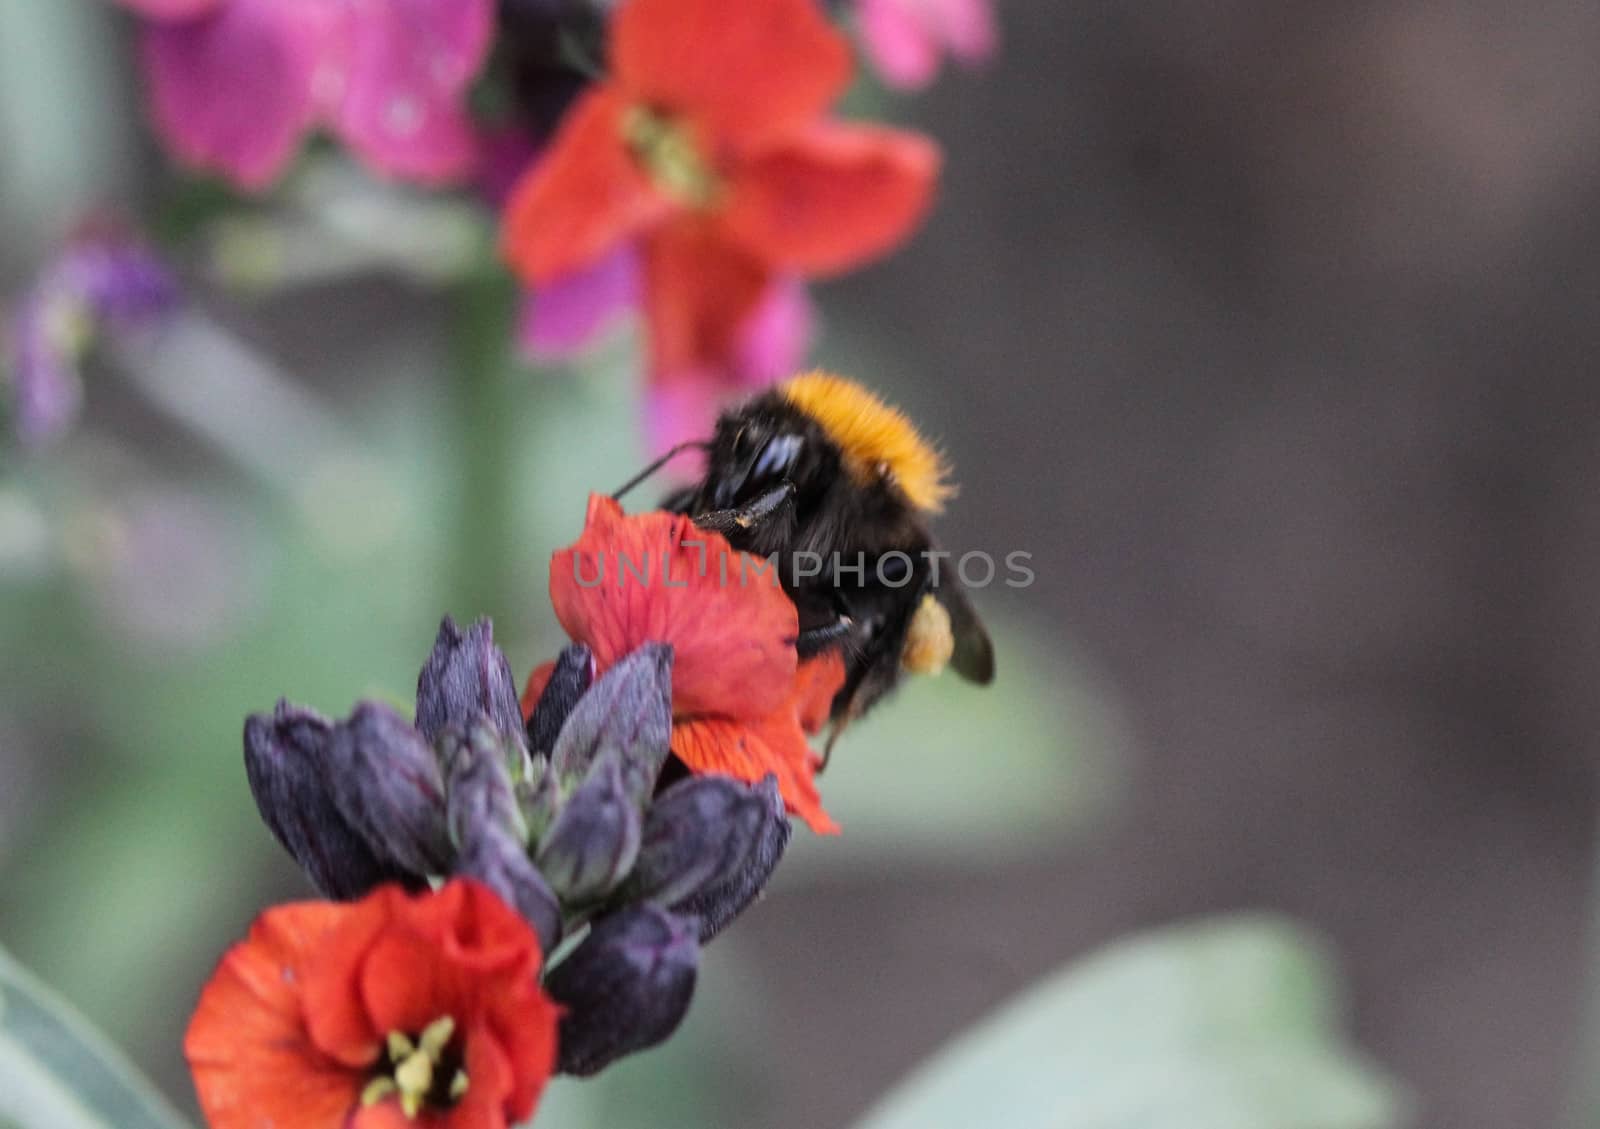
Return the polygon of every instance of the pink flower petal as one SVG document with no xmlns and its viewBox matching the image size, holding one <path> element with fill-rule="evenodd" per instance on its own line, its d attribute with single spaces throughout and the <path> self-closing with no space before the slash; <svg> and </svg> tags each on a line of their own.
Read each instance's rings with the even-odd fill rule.
<svg viewBox="0 0 1600 1129">
<path fill-rule="evenodd" d="M 648 451 L 651 455 L 661 454 L 681 443 L 709 438 L 718 413 L 731 392 L 718 373 L 698 370 L 676 373 L 668 383 L 654 383 L 646 389 L 644 400 L 645 437 Z M 687 452 L 663 468 L 659 473 L 663 482 L 684 483 L 703 471 L 703 455 Z"/>
<path fill-rule="evenodd" d="M 290 161 L 313 116 L 312 87 L 325 25 L 321 5 L 300 0 L 234 0 L 211 15 L 185 22 L 148 24 L 143 31 L 142 49 L 156 128 L 170 149 L 184 162 L 223 174 L 245 189 L 260 189 L 275 181 Z"/>
<path fill-rule="evenodd" d="M 858 0 L 857 21 L 863 48 L 886 85 L 904 89 L 916 89 L 926 86 L 936 75 L 940 60 L 940 50 L 932 29 L 920 15 L 916 0 Z"/>
<path fill-rule="evenodd" d="M 863 47 L 887 84 L 906 89 L 925 87 L 935 76 L 945 51 L 968 65 L 986 60 L 997 50 L 998 33 L 990 0 L 857 0 L 857 19 Z"/>
<path fill-rule="evenodd" d="M 519 341 L 530 358 L 536 361 L 567 360 L 585 350 L 597 336 L 622 316 L 636 309 L 640 298 L 640 263 L 632 245 L 625 245 L 608 254 L 592 266 L 570 273 L 554 283 L 530 291 L 524 305 L 519 328 Z"/>
<path fill-rule="evenodd" d="M 738 385 L 749 388 L 762 388 L 793 375 L 802 367 L 814 332 L 814 310 L 804 283 L 796 277 L 780 277 L 773 282 L 741 332 L 736 344 L 733 377 Z"/>
<path fill-rule="evenodd" d="M 998 48 L 998 30 L 990 0 L 928 0 L 941 36 L 951 55 L 961 62 L 969 64 L 981 63 L 992 57 Z"/>
<path fill-rule="evenodd" d="M 784 277 L 774 280 L 741 331 L 728 365 L 720 368 L 698 368 L 653 374 L 645 399 L 647 444 L 652 454 L 661 453 L 682 442 L 709 437 L 719 411 L 745 395 L 795 374 L 803 366 L 814 327 L 814 312 L 807 291 L 799 279 Z M 662 472 L 678 481 L 695 471 L 695 459 L 686 454 Z"/>
<path fill-rule="evenodd" d="M 433 183 L 456 179 L 471 170 L 477 155 L 476 135 L 464 104 L 466 89 L 484 63 L 492 37 L 494 13 L 493 0 L 354 0 L 347 13 L 342 55 L 345 84 L 333 121 L 337 132 L 371 167 L 393 176 Z"/>
</svg>

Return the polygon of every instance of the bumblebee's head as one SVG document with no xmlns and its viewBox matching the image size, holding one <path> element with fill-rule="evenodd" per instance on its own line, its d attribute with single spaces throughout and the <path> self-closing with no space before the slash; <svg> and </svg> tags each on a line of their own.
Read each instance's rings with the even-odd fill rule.
<svg viewBox="0 0 1600 1129">
<path fill-rule="evenodd" d="M 795 377 L 720 419 L 709 449 L 708 473 L 701 501 L 707 508 L 720 509 L 747 502 L 788 481 L 796 486 L 801 507 L 825 491 L 842 475 L 852 486 L 923 512 L 936 512 L 953 492 L 942 459 L 903 415 L 851 380 L 818 372 Z"/>
<path fill-rule="evenodd" d="M 702 500 L 707 509 L 723 509 L 750 501 L 787 481 L 793 483 L 802 499 L 840 473 L 839 451 L 828 441 L 817 424 L 775 394 L 767 394 L 720 418 L 708 454 L 708 471 Z"/>
</svg>

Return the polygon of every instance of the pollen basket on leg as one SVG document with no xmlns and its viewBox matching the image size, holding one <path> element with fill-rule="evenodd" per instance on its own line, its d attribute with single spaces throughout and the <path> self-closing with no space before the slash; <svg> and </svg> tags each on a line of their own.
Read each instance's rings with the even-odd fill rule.
<svg viewBox="0 0 1600 1129">
<path fill-rule="evenodd" d="M 933 675 L 940 673 L 949 662 L 954 652 L 955 643 L 951 617 L 947 609 L 931 594 L 924 595 L 912 619 L 901 654 L 901 665 L 907 671 L 914 674 Z"/>
<path fill-rule="evenodd" d="M 930 512 L 938 511 L 956 489 L 947 479 L 948 469 L 941 454 L 920 435 L 907 417 L 860 385 L 846 378 L 814 371 L 794 378 L 782 385 L 780 391 L 793 406 L 817 422 L 842 451 L 850 475 L 863 485 L 887 474 L 914 508 Z"/>
</svg>

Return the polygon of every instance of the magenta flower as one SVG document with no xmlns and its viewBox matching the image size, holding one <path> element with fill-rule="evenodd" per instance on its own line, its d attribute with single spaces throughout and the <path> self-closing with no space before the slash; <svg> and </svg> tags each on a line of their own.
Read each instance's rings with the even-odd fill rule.
<svg viewBox="0 0 1600 1129">
<path fill-rule="evenodd" d="M 381 174 L 433 184 L 453 179 L 469 171 L 477 149 L 463 98 L 487 56 L 493 30 L 494 0 L 118 0 L 144 18 L 142 52 L 154 124 L 167 146 L 184 162 L 223 175 L 244 189 L 264 189 L 284 172 L 308 131 L 321 126 L 333 132 L 366 164 Z"/>
<path fill-rule="evenodd" d="M 707 437 L 722 405 L 794 374 L 802 366 L 812 338 L 815 317 L 805 285 L 797 278 L 781 277 L 773 282 L 739 333 L 725 365 L 652 373 L 645 397 L 647 444 L 658 453 L 686 440 Z M 554 284 L 529 291 L 520 317 L 519 340 L 524 353 L 536 363 L 572 359 L 590 348 L 609 329 L 637 310 L 643 293 L 637 248 L 626 245 L 591 266 L 568 274 Z"/>
<path fill-rule="evenodd" d="M 981 63 L 993 55 L 997 47 L 998 32 L 989 0 L 856 0 L 857 20 L 862 47 L 887 85 L 905 89 L 918 89 L 932 82 L 946 53 L 963 64 Z"/>
<path fill-rule="evenodd" d="M 630 245 L 623 245 L 591 266 L 572 272 L 554 284 L 529 291 L 523 303 L 519 336 L 524 353 L 535 362 L 568 360 L 587 350 L 610 326 L 636 310 L 641 296 L 640 266 L 636 250 Z"/>
</svg>

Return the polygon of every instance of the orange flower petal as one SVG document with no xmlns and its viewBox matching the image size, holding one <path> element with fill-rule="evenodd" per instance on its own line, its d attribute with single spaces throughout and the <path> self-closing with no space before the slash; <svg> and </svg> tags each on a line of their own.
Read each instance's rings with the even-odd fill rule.
<svg viewBox="0 0 1600 1129">
<path fill-rule="evenodd" d="M 592 263 L 625 239 L 666 215 L 673 205 L 654 190 L 624 144 L 621 121 L 625 101 L 613 87 L 601 86 L 584 95 L 566 116 L 547 154 L 514 188 L 506 209 L 501 249 L 512 268 L 527 281 L 545 283 Z"/>
<path fill-rule="evenodd" d="M 340 1125 L 359 1099 L 360 1076 L 318 1051 L 303 1025 L 299 985 L 308 961 L 319 953 L 327 935 L 336 927 L 347 907 L 321 902 L 285 905 L 262 914 L 245 940 L 230 950 L 203 991 L 184 1043 L 206 1122 L 215 1129 L 244 1129 L 268 1123 L 286 1126 Z"/>
<path fill-rule="evenodd" d="M 792 711 L 779 711 L 753 723 L 713 717 L 687 719 L 673 724 L 671 751 L 695 773 L 719 773 L 752 783 L 774 773 L 787 809 L 802 819 L 817 833 L 838 833 L 840 828 L 824 811 L 814 782 L 815 760 Z"/>
<path fill-rule="evenodd" d="M 403 922 L 436 945 L 448 962 L 477 974 L 500 973 L 515 981 L 536 976 L 542 963 L 538 941 L 525 920 L 487 886 L 471 879 L 460 879 L 448 884 L 434 896 L 406 899 L 397 915 Z"/>
<path fill-rule="evenodd" d="M 364 1108 L 358 1102 L 380 1053 L 381 1036 L 396 1030 L 414 1035 L 436 1019 L 450 1015 L 462 1033 L 470 1084 L 467 1096 L 449 1111 L 428 1111 L 422 1125 L 489 1127 L 525 1120 L 554 1066 L 558 1011 L 538 986 L 539 949 L 531 928 L 484 886 L 458 879 L 437 892 L 409 898 L 397 886 L 384 887 L 355 904 L 312 903 L 269 910 L 226 958 L 203 994 L 185 1042 L 203 1107 L 212 1129 L 256 1129 L 268 1123 L 290 1129 L 398 1129 L 412 1124 L 392 1099 Z"/>
<path fill-rule="evenodd" d="M 323 938 L 314 962 L 310 963 L 301 977 L 306 1026 L 314 1042 L 325 1053 L 352 1068 L 363 1068 L 375 1060 L 380 1052 L 385 1030 L 375 1028 L 360 994 L 360 973 L 369 951 L 390 923 L 397 906 L 406 899 L 398 886 L 383 886 L 358 902 L 345 904 L 338 926 Z"/>
<path fill-rule="evenodd" d="M 733 550 L 720 535 L 697 529 L 687 517 L 657 512 L 620 518 L 603 509 L 574 545 L 551 556 L 550 594 L 558 620 L 573 639 L 589 645 L 600 673 L 646 642 L 668 643 L 675 649 L 672 676 L 674 714 L 716 714 L 741 718 L 759 717 L 779 707 L 792 690 L 797 663 L 794 645 L 799 625 L 794 605 L 782 591 L 771 568 Z"/>
<path fill-rule="evenodd" d="M 846 680 L 846 671 L 842 651 L 830 650 L 800 664 L 797 673 L 794 695 L 796 712 L 802 729 L 810 735 L 819 732 L 829 719 L 833 701 Z"/>
<path fill-rule="evenodd" d="M 941 159 L 936 145 L 919 135 L 884 128 L 822 123 L 782 139 L 749 156 L 737 169 L 721 219 L 727 232 L 755 256 L 777 268 L 812 273 L 835 273 L 858 267 L 906 239 L 930 207 Z"/>
<path fill-rule="evenodd" d="M 514 1072 L 506 1051 L 486 1029 L 469 1033 L 464 1067 L 469 1079 L 468 1090 L 459 1103 L 450 1110 L 448 1124 L 453 1129 L 476 1129 L 481 1126 L 498 1129 L 507 1111 L 515 1123 L 519 1123 L 531 1113 L 537 1090 L 525 1102 L 509 1101 L 514 1085 Z M 548 1041 L 550 1065 L 540 1071 L 541 1082 L 553 1070 L 555 1043 L 553 1038 Z"/>
<path fill-rule="evenodd" d="M 508 994 L 496 1000 L 486 1022 L 495 1037 L 492 1046 L 510 1079 L 505 1105 L 516 1123 L 525 1120 L 532 1111 L 548 1079 L 555 1072 L 557 1057 L 557 1027 L 561 1009 L 539 990 L 526 993 Z M 540 1023 L 529 1023 L 529 1014 L 540 1015 Z M 469 1054 L 468 1070 L 474 1069 Z"/>
<path fill-rule="evenodd" d="M 613 16 L 609 54 L 616 80 L 635 98 L 667 112 L 689 116 L 711 132 L 728 139 L 752 137 L 792 128 L 817 116 L 841 94 L 851 79 L 852 63 L 848 41 L 827 20 L 814 0 L 630 0 Z"/>
<path fill-rule="evenodd" d="M 645 303 L 653 375 L 724 366 L 731 355 L 740 332 L 758 306 L 771 280 L 772 272 L 761 260 L 723 237 L 715 223 L 687 215 L 654 232 L 644 241 Z"/>
</svg>

